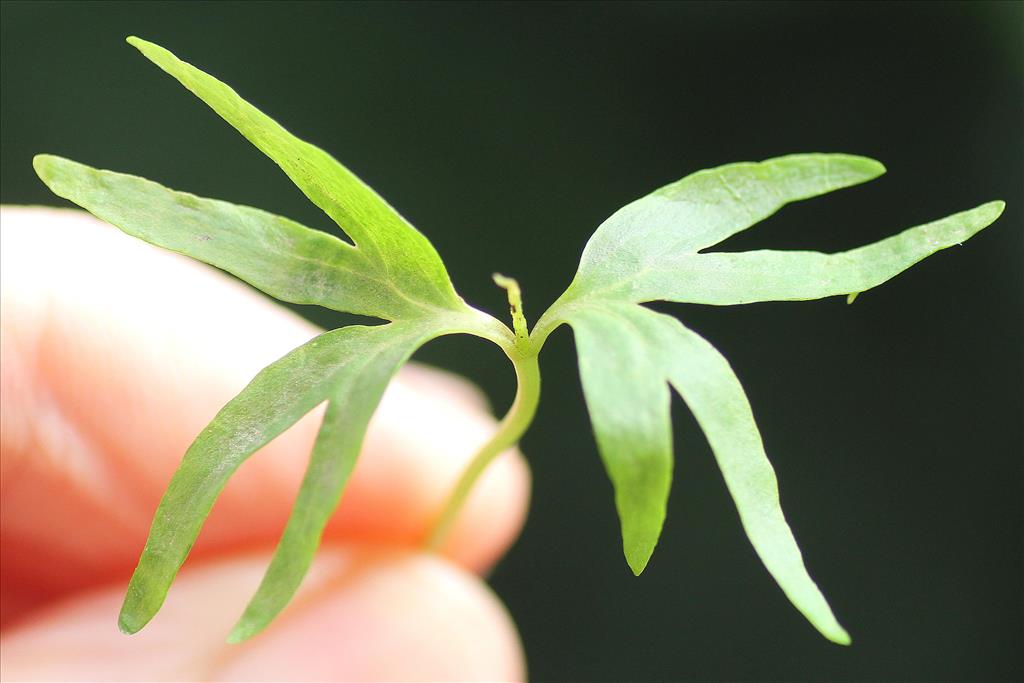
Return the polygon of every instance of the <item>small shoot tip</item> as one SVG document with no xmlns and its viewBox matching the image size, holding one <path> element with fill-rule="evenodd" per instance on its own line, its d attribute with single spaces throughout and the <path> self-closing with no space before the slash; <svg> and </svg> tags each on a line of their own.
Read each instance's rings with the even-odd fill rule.
<svg viewBox="0 0 1024 683">
<path fill-rule="evenodd" d="M 498 273 L 493 273 L 492 276 L 493 281 L 500 287 L 510 292 L 510 297 L 513 290 L 518 294 L 520 290 L 518 283 L 514 278 Z"/>
<path fill-rule="evenodd" d="M 513 328 L 516 338 L 516 344 L 526 343 L 529 338 L 528 326 L 523 311 L 521 291 L 518 283 L 515 279 L 499 273 L 494 273 L 491 278 L 498 286 L 506 290 L 512 318 Z"/>
</svg>

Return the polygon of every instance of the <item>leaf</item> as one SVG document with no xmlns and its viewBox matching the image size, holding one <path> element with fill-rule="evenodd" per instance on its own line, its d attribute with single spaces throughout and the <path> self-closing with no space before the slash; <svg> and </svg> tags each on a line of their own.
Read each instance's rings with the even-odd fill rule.
<svg viewBox="0 0 1024 683">
<path fill-rule="evenodd" d="M 55 194 L 73 201 L 101 219 L 138 238 L 226 270 L 277 299 L 300 304 L 314 304 L 337 310 L 392 320 L 422 315 L 422 307 L 405 297 L 357 248 L 335 237 L 257 209 L 170 190 L 154 182 L 134 176 L 96 169 L 52 155 L 37 155 L 33 162 L 37 174 Z"/>
<path fill-rule="evenodd" d="M 269 117 L 244 100 L 229 86 L 178 58 L 166 49 L 133 36 L 126 39 L 146 57 L 196 95 L 261 151 L 276 162 L 302 192 L 337 223 L 398 290 L 424 307 L 456 309 L 465 305 L 455 292 L 442 262 L 431 244 L 376 193 L 326 152 L 294 136 Z"/>
<path fill-rule="evenodd" d="M 937 251 L 962 243 L 996 220 L 1004 209 L 1004 202 L 993 201 L 967 211 L 909 229 L 875 243 L 832 255 L 810 251 L 784 251 L 762 250 L 738 253 L 717 252 L 694 254 L 680 254 L 674 258 L 664 258 L 657 266 L 637 275 L 631 282 L 625 299 L 640 302 L 660 299 L 686 303 L 729 305 L 764 301 L 805 300 L 859 293 L 880 285 Z"/>
<path fill-rule="evenodd" d="M 328 408 L 295 506 L 262 584 L 230 636 L 237 643 L 264 628 L 290 600 L 308 568 L 321 535 L 354 466 L 366 427 L 390 377 L 421 344 L 440 335 L 465 332 L 493 340 L 514 361 L 520 384 L 512 409 L 458 483 L 452 500 L 462 500 L 489 458 L 516 440 L 532 419 L 541 387 L 536 355 L 550 331 L 566 322 L 575 330 L 582 382 L 599 449 L 615 489 L 627 561 L 636 574 L 644 570 L 661 533 L 673 471 L 669 385 L 683 397 L 707 437 L 750 540 L 763 563 L 795 606 L 828 638 L 842 644 L 850 641 L 807 571 L 780 506 L 777 483 L 743 389 L 728 363 L 711 345 L 677 321 L 639 305 L 654 300 L 723 304 L 847 295 L 848 302 L 934 252 L 971 237 L 1000 216 L 1003 202 L 993 202 L 844 253 L 788 252 L 700 253 L 767 217 L 786 204 L 864 182 L 885 172 L 881 164 L 867 158 L 840 154 L 803 154 L 700 171 L 627 205 L 602 224 L 589 241 L 574 281 L 529 335 L 516 282 L 497 275 L 496 282 L 508 290 L 516 332 L 462 302 L 431 243 L 372 190 L 327 153 L 293 136 L 222 83 L 157 46 L 132 36 L 127 41 L 200 98 L 282 168 L 305 195 L 332 218 L 353 241 L 353 245 L 262 211 L 173 191 L 152 182 L 46 155 L 35 157 L 36 172 L 56 192 L 137 237 L 227 270 L 278 298 L 375 316 L 392 322 L 374 327 L 355 326 L 325 333 L 266 368 L 212 420 L 188 450 L 162 501 L 121 611 L 120 626 L 135 633 L 156 613 L 221 489 L 243 460 L 325 400 Z M 458 509 L 457 504 L 442 513 L 442 530 Z"/>
<path fill-rule="evenodd" d="M 352 360 L 352 367 L 336 378 L 322 425 L 305 475 L 286 527 L 263 581 L 229 638 L 232 643 L 245 640 L 264 628 L 290 601 L 311 563 L 324 528 L 337 505 L 356 460 L 370 419 L 391 377 L 409 358 L 413 351 L 434 335 L 434 330 L 415 325 L 406 325 L 407 329 L 391 331 L 387 340 L 369 340 Z"/>
<path fill-rule="evenodd" d="M 757 251 L 741 253 L 697 253 L 769 216 L 785 204 L 870 180 L 885 171 L 880 163 L 861 157 L 837 154 L 803 154 L 754 163 L 733 164 L 695 173 L 624 207 L 603 223 L 587 243 L 575 280 L 538 323 L 534 334 L 542 342 L 558 325 L 569 323 L 576 337 L 581 379 L 599 450 L 614 486 L 627 562 L 637 574 L 645 568 L 662 529 L 671 479 L 671 437 L 667 385 L 673 386 L 690 408 L 709 441 L 751 544 L 789 599 L 824 636 L 843 645 L 850 641 L 808 573 L 779 503 L 778 487 L 743 389 L 726 360 L 707 342 L 675 320 L 638 304 L 656 300 L 717 304 L 734 304 L 771 300 L 806 299 L 856 294 L 881 284 L 936 251 L 964 241 L 994 221 L 1004 208 L 998 201 L 908 230 L 876 243 L 838 254 L 797 251 Z"/>
<path fill-rule="evenodd" d="M 713 346 L 672 318 L 632 304 L 607 303 L 589 306 L 569 320 L 576 336 L 583 387 L 600 449 L 615 485 L 627 560 L 637 575 L 644 568 L 658 538 L 667 501 L 671 466 L 671 432 L 667 388 L 669 383 L 681 394 L 707 436 L 747 534 L 766 567 L 795 606 L 831 641 L 848 644 L 849 636 L 837 622 L 820 591 L 806 571 L 800 553 L 780 507 L 776 477 L 767 458 L 746 395 L 725 358 Z"/>
<path fill-rule="evenodd" d="M 624 554 L 633 572 L 638 575 L 643 571 L 655 547 L 663 525 L 672 473 L 672 438 L 669 408 L 670 396 L 659 359 L 650 354 L 647 341 L 630 323 L 610 309 L 595 306 L 582 311 L 570 321 L 575 334 L 584 394 L 602 459 L 615 488 L 617 507 L 622 527 Z"/>
<path fill-rule="evenodd" d="M 787 203 L 809 198 L 868 181 L 884 173 L 885 169 L 879 162 L 863 157 L 841 154 L 800 154 L 776 158 L 758 163 L 743 162 L 696 172 L 625 206 L 606 220 L 592 236 L 583 252 L 578 273 L 571 287 L 591 295 L 598 293 L 611 295 L 618 287 L 628 291 L 636 279 L 650 270 L 671 269 L 671 260 L 679 254 L 690 253 L 714 245 L 772 215 Z"/>
<path fill-rule="evenodd" d="M 390 378 L 421 344 L 443 334 L 468 333 L 487 338 L 507 349 L 514 345 L 513 334 L 497 320 L 466 305 L 455 292 L 443 264 L 431 244 L 380 197 L 325 152 L 293 136 L 222 83 L 150 43 L 132 37 L 128 41 L 201 98 L 262 151 L 272 158 L 311 200 L 330 215 L 354 241 L 355 245 L 260 210 L 174 191 L 143 178 L 93 168 L 52 155 L 38 155 L 33 161 L 38 176 L 55 192 L 133 236 L 222 268 L 280 300 L 379 317 L 393 322 L 375 327 L 353 326 L 323 334 L 264 369 L 222 409 L 191 445 L 162 499 L 120 615 L 119 626 L 129 634 L 139 630 L 156 614 L 224 484 L 244 460 L 325 400 L 329 405 L 296 504 L 261 586 L 230 637 L 237 643 L 264 628 L 289 601 L 309 566 L 324 527 L 337 504 L 356 459 L 369 421 Z"/>
<path fill-rule="evenodd" d="M 368 420 L 393 372 L 424 342 L 438 334 L 433 325 L 419 323 L 393 323 L 377 326 L 350 326 L 319 335 L 261 371 L 243 391 L 230 401 L 198 436 L 185 455 L 159 505 L 142 555 L 130 583 L 118 625 L 127 633 L 137 632 L 155 615 L 219 493 L 235 470 L 254 452 L 266 444 L 323 401 L 351 388 L 356 394 L 341 401 L 335 398 L 311 465 L 311 471 L 333 470 L 333 478 L 319 483 L 330 490 L 316 490 L 305 482 L 299 499 L 310 507 L 299 512 L 306 517 L 292 517 L 273 563 L 274 572 L 261 587 L 261 602 L 278 576 L 290 580 L 304 572 L 309 560 L 304 554 L 311 539 L 318 540 L 325 514 L 329 515 L 350 470 L 353 448 L 357 451 Z M 339 437 L 338 432 L 350 429 L 354 433 Z M 290 594 L 295 590 L 286 586 L 279 590 Z M 364 401 L 353 408 L 352 399 Z M 283 572 L 281 564 L 293 565 Z"/>
</svg>

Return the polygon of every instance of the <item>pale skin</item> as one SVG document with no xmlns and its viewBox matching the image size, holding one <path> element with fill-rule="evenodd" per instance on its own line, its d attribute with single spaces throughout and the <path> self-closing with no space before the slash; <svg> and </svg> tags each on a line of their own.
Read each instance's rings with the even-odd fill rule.
<svg viewBox="0 0 1024 683">
<path fill-rule="evenodd" d="M 371 424 L 359 463 L 300 594 L 268 631 L 239 646 L 223 642 L 257 585 L 291 506 L 316 432 L 318 411 L 244 463 L 222 494 L 160 613 L 142 632 L 129 638 L 116 630 L 118 608 L 162 491 L 191 440 L 224 404 L 261 368 L 319 332 L 316 328 L 251 289 L 206 266 L 143 244 L 79 211 L 5 207 L 0 214 L 0 397 L 2 472 L 2 641 L 0 667 L 4 680 L 517 680 L 525 677 L 524 655 L 511 617 L 480 578 L 514 542 L 526 514 L 530 474 L 519 452 L 505 453 L 486 471 L 438 555 L 420 549 L 461 469 L 496 426 L 478 390 L 458 377 L 416 364 L 405 367 L 390 387 Z"/>
</svg>

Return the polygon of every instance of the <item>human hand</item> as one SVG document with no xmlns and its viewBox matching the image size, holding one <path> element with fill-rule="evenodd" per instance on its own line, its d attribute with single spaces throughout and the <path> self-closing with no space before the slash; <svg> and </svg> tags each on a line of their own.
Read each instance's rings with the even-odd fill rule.
<svg viewBox="0 0 1024 683">
<path fill-rule="evenodd" d="M 264 366 L 317 333 L 316 328 L 215 270 L 132 239 L 79 211 L 5 206 L 0 215 L 0 391 L 2 492 L 0 598 L 2 625 L 1 667 L 4 680 L 505 680 L 525 677 L 522 649 L 509 615 L 479 578 L 513 542 L 525 517 L 529 472 L 519 453 L 507 453 L 493 463 L 474 491 L 439 557 L 418 548 L 465 463 L 495 427 L 476 388 L 452 375 L 413 364 L 403 369 L 389 388 L 370 426 L 362 454 L 318 555 L 296 599 L 264 633 L 238 646 L 223 641 L 260 580 L 294 499 L 319 422 L 317 410 L 245 463 L 226 486 L 159 614 L 144 631 L 130 638 L 117 632 L 117 612 L 160 496 L 191 440 L 214 414 Z"/>
</svg>

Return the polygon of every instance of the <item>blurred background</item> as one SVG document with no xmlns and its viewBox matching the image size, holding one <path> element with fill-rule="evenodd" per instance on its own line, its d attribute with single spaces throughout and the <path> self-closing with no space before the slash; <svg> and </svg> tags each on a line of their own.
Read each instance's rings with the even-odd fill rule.
<svg viewBox="0 0 1024 683">
<path fill-rule="evenodd" d="M 32 154 L 51 151 L 95 166 L 143 175 L 175 188 L 264 208 L 326 230 L 335 230 L 274 167 L 201 104 L 122 42 L 131 33 L 156 41 L 227 82 L 294 132 L 331 152 L 375 187 L 434 242 L 466 300 L 505 318 L 504 294 L 489 280 L 494 270 L 518 277 L 531 321 L 568 285 L 587 237 L 615 208 L 704 166 L 805 151 L 844 151 L 880 158 L 891 170 L 876 182 L 794 206 L 726 243 L 725 248 L 846 249 L 999 197 L 1009 204 L 1001 220 L 961 248 L 940 253 L 848 307 L 842 300 L 734 307 L 664 306 L 722 349 L 744 383 L 781 482 L 783 502 L 810 569 L 855 640 L 851 649 L 828 644 L 790 606 L 749 547 L 706 443 L 684 406 L 675 405 L 677 474 L 664 535 L 647 572 L 635 579 L 622 558 L 612 494 L 590 434 L 568 329 L 553 335 L 542 358 L 545 391 L 536 424 L 522 443 L 536 476 L 532 509 L 524 534 L 490 579 L 520 627 L 535 680 L 1019 680 L 1022 673 L 1022 554 L 1024 154 L 1024 3 L 811 4 L 807 3 L 568 4 L 92 3 L 2 3 L 2 202 L 59 205 L 29 167 Z M 450 337 L 430 344 L 416 358 L 464 373 L 484 387 L 501 413 L 512 399 L 514 375 L 498 351 L 477 340 Z M 346 318 L 318 309 L 301 310 L 319 325 L 340 326 Z"/>
</svg>

